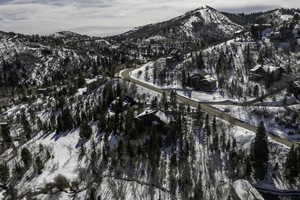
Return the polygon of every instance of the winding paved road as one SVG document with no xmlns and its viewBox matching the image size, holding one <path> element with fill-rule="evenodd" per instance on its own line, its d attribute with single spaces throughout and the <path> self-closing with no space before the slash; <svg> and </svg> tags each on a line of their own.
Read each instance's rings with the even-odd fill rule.
<svg viewBox="0 0 300 200">
<path fill-rule="evenodd" d="M 211 115 L 215 116 L 228 122 L 233 125 L 238 126 L 253 132 L 256 133 L 257 129 L 257 127 L 232 116 L 212 106 L 207 104 L 203 104 L 185 97 L 177 95 L 177 100 L 181 103 L 183 103 L 192 107 L 197 108 L 199 104 L 200 105 L 202 110 L 203 110 Z M 122 71 L 120 74 L 122 78 L 123 79 L 130 82 L 161 94 L 164 93 L 167 95 L 170 95 L 170 91 L 163 90 L 141 81 L 134 79 L 130 76 L 130 72 L 134 70 L 133 68 Z M 299 197 L 300 195 L 300 191 L 294 190 L 296 191 L 286 190 L 281 190 L 273 189 L 275 190 L 264 188 L 254 186 L 260 192 L 266 194 L 268 194 L 280 196 L 286 196 Z M 281 138 L 267 131 L 267 135 L 273 140 L 279 143 L 287 146 L 290 147 L 293 145 L 298 145 L 300 144 L 296 141 L 290 140 L 285 138 Z"/>
<path fill-rule="evenodd" d="M 223 111 L 212 106 L 207 104 L 203 104 L 188 98 L 181 96 L 177 95 L 177 100 L 181 103 L 183 103 L 192 107 L 197 108 L 199 104 L 200 105 L 202 110 L 213 116 L 215 116 L 228 122 L 233 125 L 241 127 L 248 130 L 252 132 L 256 132 L 257 131 L 257 127 L 248 123 L 247 123 L 224 112 Z M 144 82 L 134 79 L 130 76 L 130 72 L 134 70 L 135 70 L 135 68 L 131 68 L 125 70 L 120 73 L 121 77 L 126 81 L 128 81 L 143 87 L 161 94 L 165 93 L 166 95 L 170 95 L 170 91 L 167 91 L 153 86 Z M 284 138 L 282 138 L 267 131 L 267 135 L 273 140 L 277 142 L 287 146 L 290 147 L 293 145 L 298 145 L 300 144 L 296 141 Z"/>
</svg>

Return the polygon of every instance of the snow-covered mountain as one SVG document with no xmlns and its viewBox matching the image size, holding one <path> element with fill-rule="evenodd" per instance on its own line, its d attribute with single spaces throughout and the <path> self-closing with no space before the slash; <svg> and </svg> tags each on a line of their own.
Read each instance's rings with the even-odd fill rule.
<svg viewBox="0 0 300 200">
<path fill-rule="evenodd" d="M 218 200 L 264 200 L 255 188 L 269 192 L 298 193 L 300 182 L 300 149 L 297 144 L 300 134 L 299 98 L 300 62 L 300 21 L 297 10 L 279 9 L 267 12 L 246 15 L 223 13 L 206 5 L 165 22 L 147 25 L 117 36 L 104 38 L 90 37 L 67 31 L 59 32 L 49 36 L 28 35 L 0 32 L 0 199 L 9 200 L 37 199 L 42 200 L 104 200 L 187 200 L 209 199 Z"/>
<path fill-rule="evenodd" d="M 53 36 L 58 37 L 84 37 L 84 36 L 79 34 L 74 32 L 68 31 L 59 31 L 61 32 L 57 32 L 53 34 Z M 85 36 L 85 37 L 89 37 L 87 36 Z"/>
<path fill-rule="evenodd" d="M 147 38 L 159 35 L 172 39 L 176 38 L 179 39 L 194 39 L 210 41 L 218 41 L 230 38 L 236 33 L 243 31 L 243 27 L 233 22 L 227 17 L 223 14 L 215 9 L 208 6 L 205 6 L 189 12 L 185 13 L 185 14 L 170 20 L 160 23 L 154 24 L 150 24 L 145 26 L 139 27 L 133 30 L 121 35 L 122 37 L 133 38 Z"/>
<path fill-rule="evenodd" d="M 64 80 L 69 76 L 83 72 L 87 75 L 91 73 L 98 73 L 103 72 L 103 68 L 113 62 L 119 62 L 121 58 L 125 59 L 126 55 L 118 51 L 120 50 L 110 48 L 110 43 L 103 39 L 95 37 L 90 37 L 70 32 L 60 32 L 50 36 L 26 35 L 2 32 L 0 36 L 0 55 L 1 59 L 0 72 L 0 80 L 1 86 L 10 86 L 29 85 L 44 86 L 53 84 L 54 81 L 59 82 Z M 113 54 L 119 57 L 112 61 L 111 56 Z"/>
</svg>

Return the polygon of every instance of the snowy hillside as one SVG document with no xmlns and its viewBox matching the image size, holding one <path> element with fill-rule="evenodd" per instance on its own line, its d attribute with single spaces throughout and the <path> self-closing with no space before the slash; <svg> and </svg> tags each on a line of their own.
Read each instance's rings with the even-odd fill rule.
<svg viewBox="0 0 300 200">
<path fill-rule="evenodd" d="M 202 7 L 193 11 L 188 12 L 183 15 L 167 21 L 160 23 L 156 24 L 152 24 L 141 27 L 136 28 L 136 29 L 120 35 L 119 37 L 134 38 L 144 38 L 155 37 L 159 35 L 165 37 L 169 39 L 181 38 L 183 40 L 193 39 L 198 40 L 204 40 L 209 42 L 222 41 L 225 39 L 231 38 L 234 34 L 238 33 L 244 30 L 243 27 L 233 22 L 227 17 L 218 11 L 213 8 L 206 6 L 207 7 Z"/>
<path fill-rule="evenodd" d="M 192 11 L 188 13 L 183 17 L 182 17 L 185 21 L 184 25 L 180 27 L 186 32 L 187 36 L 190 36 L 194 38 L 201 38 L 201 30 L 199 29 L 205 29 L 206 27 L 215 26 L 217 30 L 214 30 L 221 33 L 219 34 L 224 34 L 225 37 L 229 37 L 233 36 L 233 34 L 241 32 L 243 29 L 243 27 L 238 25 L 234 23 L 227 17 L 216 10 L 210 7 L 203 7 L 196 10 Z"/>
<path fill-rule="evenodd" d="M 260 22 L 265 23 L 271 23 L 276 24 L 278 25 L 283 24 L 287 22 L 292 20 L 295 16 L 300 14 L 300 10 L 298 9 L 287 9 L 281 8 L 283 9 L 276 9 L 276 10 L 264 13 L 260 16 L 259 16 L 257 20 Z"/>
</svg>

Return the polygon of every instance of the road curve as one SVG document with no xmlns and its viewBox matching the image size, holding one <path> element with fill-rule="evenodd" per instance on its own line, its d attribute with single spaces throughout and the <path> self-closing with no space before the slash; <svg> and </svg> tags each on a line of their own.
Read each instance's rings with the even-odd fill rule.
<svg viewBox="0 0 300 200">
<path fill-rule="evenodd" d="M 226 121 L 233 125 L 238 126 L 253 132 L 256 133 L 257 129 L 257 127 L 232 116 L 212 106 L 207 104 L 203 104 L 188 98 L 181 96 L 177 95 L 177 100 L 181 103 L 183 103 L 191 106 L 192 107 L 197 108 L 199 104 L 200 105 L 202 110 L 206 112 L 211 115 Z M 166 95 L 170 95 L 170 92 L 168 91 L 163 90 L 154 86 L 138 80 L 134 79 L 130 76 L 130 72 L 134 70 L 136 68 L 131 68 L 129 69 L 123 70 L 120 74 L 123 80 L 131 82 L 135 84 L 156 92 L 161 94 L 165 93 Z M 268 137 L 275 141 L 279 143 L 287 146 L 290 147 L 294 145 L 300 144 L 296 141 L 284 138 L 280 138 L 280 137 L 269 132 L 267 132 Z"/>
</svg>

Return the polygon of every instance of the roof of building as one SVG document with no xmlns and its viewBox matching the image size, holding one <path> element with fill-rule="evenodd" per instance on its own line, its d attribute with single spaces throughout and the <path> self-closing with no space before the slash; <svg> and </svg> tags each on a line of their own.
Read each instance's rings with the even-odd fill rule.
<svg viewBox="0 0 300 200">
<path fill-rule="evenodd" d="M 258 65 L 256 66 L 249 71 L 254 72 L 260 70 L 264 70 L 264 72 L 273 72 L 283 68 L 274 66 L 268 65 L 261 66 L 263 65 Z"/>
<path fill-rule="evenodd" d="M 154 109 L 148 108 L 143 111 L 143 112 L 136 116 L 136 120 L 137 119 L 141 120 L 143 117 L 152 115 L 157 117 L 158 118 L 163 122 L 167 124 L 170 123 L 171 119 L 166 113 L 161 111 L 157 109 Z"/>
</svg>

